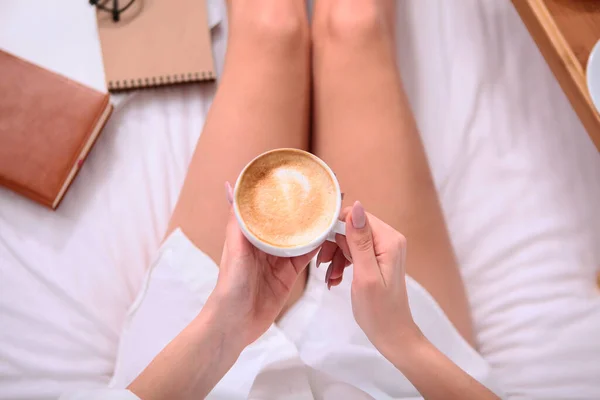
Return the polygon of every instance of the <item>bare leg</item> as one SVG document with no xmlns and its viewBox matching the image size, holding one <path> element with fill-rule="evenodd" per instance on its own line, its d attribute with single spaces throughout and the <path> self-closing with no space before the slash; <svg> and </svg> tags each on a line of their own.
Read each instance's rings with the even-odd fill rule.
<svg viewBox="0 0 600 400">
<path fill-rule="evenodd" d="M 408 240 L 407 272 L 432 294 L 458 330 L 469 343 L 475 344 L 468 302 L 420 137 L 397 70 L 391 18 L 395 0 L 320 0 L 316 2 L 313 29 L 315 117 L 314 152 L 328 162 L 338 175 L 347 205 L 359 199 L 368 210 L 404 234 Z"/>
<path fill-rule="evenodd" d="M 309 138 L 310 78 L 310 47 L 309 28 L 303 0 L 236 0 L 228 3 L 230 34 L 223 76 L 194 155 L 177 205 L 169 225 L 168 234 L 179 226 L 193 242 L 219 264 L 223 245 L 228 211 L 224 186 L 225 181 L 234 182 L 245 164 L 262 152 L 278 147 L 308 148 Z M 306 278 L 306 274 L 299 282 L 292 296 L 291 303 L 302 294 Z"/>
</svg>

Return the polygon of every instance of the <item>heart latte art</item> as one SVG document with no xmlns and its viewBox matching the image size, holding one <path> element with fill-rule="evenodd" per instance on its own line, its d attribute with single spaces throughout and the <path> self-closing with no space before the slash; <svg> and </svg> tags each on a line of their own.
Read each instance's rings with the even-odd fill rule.
<svg viewBox="0 0 600 400">
<path fill-rule="evenodd" d="M 276 247 L 289 248 L 305 245 L 311 242 L 327 231 L 333 220 L 337 205 L 336 186 L 325 167 L 309 154 L 290 149 L 267 153 L 253 161 L 246 169 L 240 179 L 236 193 L 236 201 L 241 218 L 249 231 L 260 240 Z"/>
</svg>

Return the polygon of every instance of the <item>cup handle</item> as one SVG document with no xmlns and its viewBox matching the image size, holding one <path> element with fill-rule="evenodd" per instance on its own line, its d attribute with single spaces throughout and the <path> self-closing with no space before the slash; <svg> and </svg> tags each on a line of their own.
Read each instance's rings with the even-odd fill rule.
<svg viewBox="0 0 600 400">
<path fill-rule="evenodd" d="M 335 242 L 336 233 L 345 236 L 346 234 L 346 226 L 345 222 L 338 220 L 337 220 L 332 230 L 329 234 L 327 238 L 328 241 Z"/>
</svg>

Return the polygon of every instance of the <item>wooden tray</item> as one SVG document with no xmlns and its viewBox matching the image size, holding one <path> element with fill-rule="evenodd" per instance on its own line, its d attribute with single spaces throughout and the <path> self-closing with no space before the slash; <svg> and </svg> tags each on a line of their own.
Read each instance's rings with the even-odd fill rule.
<svg viewBox="0 0 600 400">
<path fill-rule="evenodd" d="M 600 38 L 600 1 L 596 0 L 511 0 L 547 61 L 564 91 L 596 146 L 600 151 L 600 115 L 595 109 L 587 88 L 586 73 L 587 62 L 593 47 Z"/>
</svg>

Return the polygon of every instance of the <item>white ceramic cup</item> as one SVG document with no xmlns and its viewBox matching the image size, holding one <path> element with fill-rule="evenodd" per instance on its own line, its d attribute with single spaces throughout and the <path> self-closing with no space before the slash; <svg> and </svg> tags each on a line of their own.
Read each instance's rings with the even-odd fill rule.
<svg viewBox="0 0 600 400">
<path fill-rule="evenodd" d="M 342 195 L 339 183 L 336 176 L 328 165 L 322 160 L 313 154 L 297 149 L 282 148 L 269 151 L 258 156 L 248 163 L 241 172 L 236 182 L 233 195 L 233 204 L 235 216 L 240 227 L 244 235 L 255 247 L 268 254 L 280 257 L 296 257 L 307 254 L 321 246 L 326 240 L 335 241 L 335 234 L 345 235 L 346 231 L 346 224 L 338 219 L 340 214 L 342 203 Z M 262 241 L 249 230 L 241 216 L 238 203 L 238 195 L 241 180 L 249 167 L 257 160 L 265 155 L 280 151 L 290 151 L 290 150 L 302 153 L 320 165 L 328 174 L 334 184 L 336 197 L 337 201 L 335 210 L 331 217 L 331 222 L 327 229 L 308 243 L 304 245 L 295 247 L 278 247 Z"/>
</svg>

